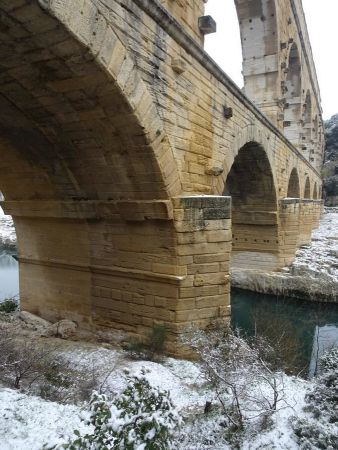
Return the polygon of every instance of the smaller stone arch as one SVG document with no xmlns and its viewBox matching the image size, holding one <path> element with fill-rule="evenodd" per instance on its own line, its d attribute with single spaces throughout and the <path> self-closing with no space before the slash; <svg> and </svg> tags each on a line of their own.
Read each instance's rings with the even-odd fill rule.
<svg viewBox="0 0 338 450">
<path fill-rule="evenodd" d="M 311 144 L 313 124 L 312 123 L 312 103 L 310 91 L 308 90 L 306 94 L 305 102 L 303 105 L 302 124 L 303 128 L 302 135 L 302 145 L 301 149 L 306 158 L 309 159 L 311 150 Z"/>
<path fill-rule="evenodd" d="M 315 182 L 313 190 L 313 199 L 316 200 L 318 199 L 318 192 L 317 183 Z"/>
<path fill-rule="evenodd" d="M 306 199 L 310 199 L 311 197 L 311 191 L 310 180 L 308 176 L 306 179 L 304 191 L 304 198 Z"/>
<path fill-rule="evenodd" d="M 290 198 L 300 198 L 300 184 L 299 179 L 298 172 L 296 168 L 293 168 L 290 175 L 288 184 L 287 197 Z"/>
</svg>

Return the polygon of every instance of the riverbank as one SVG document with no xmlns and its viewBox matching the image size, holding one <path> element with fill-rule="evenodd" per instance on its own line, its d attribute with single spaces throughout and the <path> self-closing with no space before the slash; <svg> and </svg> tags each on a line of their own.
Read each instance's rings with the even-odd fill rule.
<svg viewBox="0 0 338 450">
<path fill-rule="evenodd" d="M 40 333 L 19 322 L 15 315 L 0 315 L 0 342 L 5 349 L 9 342 L 22 342 L 22 351 L 19 351 L 20 343 L 16 348 L 16 361 L 31 362 L 31 358 L 38 358 L 43 370 L 53 366 L 52 377 L 44 378 L 35 373 L 25 373 L 21 380 L 20 389 L 13 389 L 12 384 L 13 373 L 0 371 L 0 407 L 3 412 L 0 416 L 0 434 L 2 438 L 1 450 L 35 450 L 63 445 L 70 439 L 75 439 L 74 430 L 80 430 L 81 435 L 89 432 L 93 429 L 81 419 L 89 417 L 86 412 L 88 399 L 92 390 L 100 391 L 110 398 L 118 397 L 126 386 L 126 368 L 130 374 L 139 374 L 142 370 L 151 386 L 170 393 L 173 404 L 183 419 L 182 428 L 176 432 L 174 447 L 183 450 L 230 450 L 239 447 L 232 445 L 226 432 L 225 418 L 221 411 L 218 399 L 200 363 L 158 356 L 156 362 L 132 357 L 116 341 L 115 336 L 102 342 L 73 341 L 48 337 L 39 337 Z M 263 423 L 259 417 L 251 417 L 249 409 L 245 428 L 238 434 L 240 448 L 248 450 L 258 450 L 263 448 L 282 449 L 298 448 L 298 439 L 293 429 L 290 417 L 306 418 L 308 414 L 303 411 L 307 392 L 313 388 L 313 382 L 278 372 L 278 408 L 268 413 L 269 421 Z M 267 385 L 259 384 L 265 402 L 273 393 Z M 224 399 L 230 406 L 231 396 L 225 392 Z M 6 352 L 3 351 L 0 360 L 6 360 Z M 213 407 L 208 413 L 205 408 L 208 404 Z M 251 382 L 251 371 L 242 371 L 249 376 Z"/>
<path fill-rule="evenodd" d="M 284 268 L 279 272 L 266 272 L 251 270 L 232 270 L 232 287 L 244 289 L 261 293 L 279 295 L 320 302 L 329 302 L 336 303 L 338 300 L 338 208 L 326 208 L 318 229 L 313 232 L 311 244 L 303 247 L 297 251 L 296 258 L 293 264 L 289 267 Z"/>
</svg>

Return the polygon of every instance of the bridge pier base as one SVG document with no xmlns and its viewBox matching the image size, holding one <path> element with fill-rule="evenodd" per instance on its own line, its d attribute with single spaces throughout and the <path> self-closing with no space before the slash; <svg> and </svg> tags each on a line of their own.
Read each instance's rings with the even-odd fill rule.
<svg viewBox="0 0 338 450">
<path fill-rule="evenodd" d="M 229 262 L 231 250 L 231 197 L 195 196 L 191 197 L 177 197 L 169 201 L 96 202 L 6 201 L 2 205 L 6 213 L 13 215 L 17 231 L 20 269 L 20 296 L 22 308 L 52 321 L 68 318 L 78 322 L 81 327 L 93 330 L 100 328 L 111 328 L 124 331 L 140 338 L 146 336 L 156 324 L 163 324 L 168 330 L 168 353 L 178 355 L 181 351 L 180 334 L 193 323 L 203 327 L 218 319 L 225 320 L 230 314 L 230 291 Z"/>
<path fill-rule="evenodd" d="M 323 202 L 320 200 L 314 200 L 290 198 L 286 198 L 281 200 L 280 201 L 280 230 L 279 234 L 280 250 L 279 249 L 280 255 L 281 266 L 285 266 L 289 265 L 293 262 L 297 250 L 301 245 L 305 245 L 311 243 L 311 238 L 312 230 L 318 226 L 323 207 Z"/>
</svg>

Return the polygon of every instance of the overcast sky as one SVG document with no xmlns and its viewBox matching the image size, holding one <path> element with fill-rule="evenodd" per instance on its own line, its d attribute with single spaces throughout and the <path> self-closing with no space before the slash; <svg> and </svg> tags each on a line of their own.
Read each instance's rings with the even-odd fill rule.
<svg viewBox="0 0 338 450">
<path fill-rule="evenodd" d="M 338 113 L 338 0 L 303 0 L 303 5 L 305 12 L 313 52 L 320 86 L 324 119 L 328 119 L 334 114 Z M 206 7 L 206 14 L 211 14 L 217 23 L 217 33 L 206 37 L 206 49 L 213 58 L 232 79 L 242 88 L 243 82 L 241 73 L 242 65 L 242 58 L 238 22 L 234 4 L 234 0 L 208 0 Z"/>
</svg>

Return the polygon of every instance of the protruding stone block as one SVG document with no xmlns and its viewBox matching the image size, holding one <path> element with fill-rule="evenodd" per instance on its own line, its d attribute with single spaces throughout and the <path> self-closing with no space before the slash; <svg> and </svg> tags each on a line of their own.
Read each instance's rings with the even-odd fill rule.
<svg viewBox="0 0 338 450">
<path fill-rule="evenodd" d="M 172 61 L 171 66 L 174 71 L 179 74 L 180 74 L 186 71 L 187 69 L 187 65 L 185 61 L 181 58 L 173 58 Z"/>
<path fill-rule="evenodd" d="M 212 16 L 208 15 L 207 16 L 203 16 L 199 17 L 198 22 L 199 28 L 202 34 L 207 35 L 207 34 L 211 34 L 216 32 L 216 23 Z"/>
</svg>

